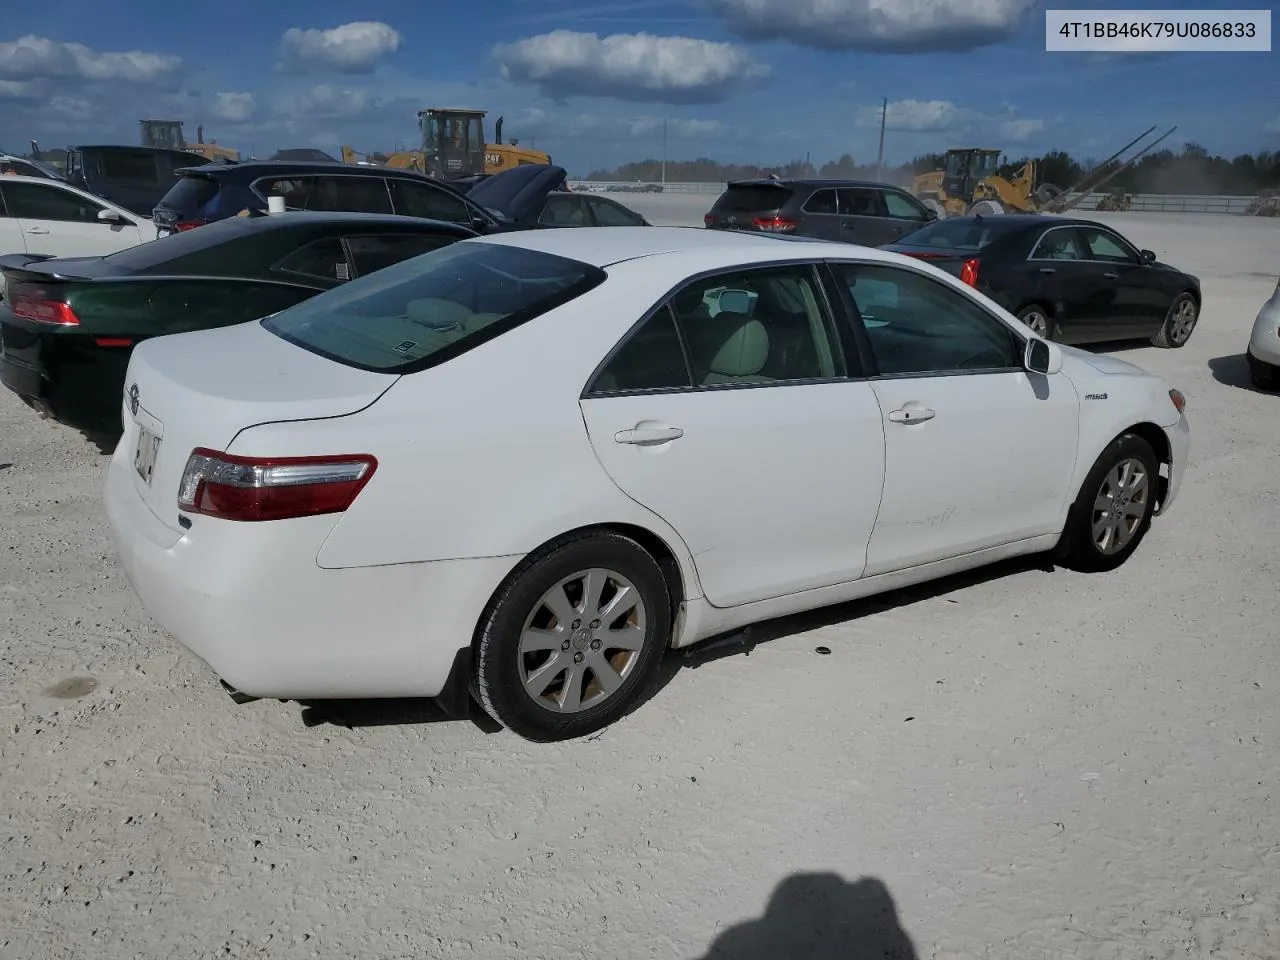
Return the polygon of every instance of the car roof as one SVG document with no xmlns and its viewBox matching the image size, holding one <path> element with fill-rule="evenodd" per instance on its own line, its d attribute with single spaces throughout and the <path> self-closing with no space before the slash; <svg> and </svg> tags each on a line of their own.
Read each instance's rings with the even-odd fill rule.
<svg viewBox="0 0 1280 960">
<path fill-rule="evenodd" d="M 181 168 L 179 172 L 197 172 L 201 174 L 216 174 L 222 176 L 259 176 L 265 173 L 334 173 L 367 176 L 392 176 L 441 182 L 415 171 L 383 167 L 346 164 L 339 161 L 295 160 L 250 160 L 246 161 L 213 161 Z"/>
<path fill-rule="evenodd" d="M 448 231 L 474 236 L 474 231 L 464 225 L 418 217 L 389 214 L 375 214 L 360 212 L 330 211 L 309 211 L 289 210 L 278 214 L 264 214 L 245 217 L 230 217 L 216 223 L 239 220 L 246 221 L 256 229 L 269 229 L 281 226 L 293 226 L 318 223 L 331 223 L 335 224 L 354 223 L 371 227 L 392 226 L 431 228 L 442 228 Z"/>
<path fill-rule="evenodd" d="M 695 251 L 723 253 L 725 265 L 821 257 L 836 257 L 856 251 L 857 259 L 897 262 L 897 256 L 870 248 L 809 238 L 776 236 L 756 233 L 707 229 L 699 227 L 625 227 L 531 230 L 492 235 L 466 241 L 510 245 L 563 257 L 599 267 L 605 267 L 628 260 L 659 255 L 678 255 Z M 825 247 L 816 252 L 814 246 Z"/>
<path fill-rule="evenodd" d="M 903 189 L 895 185 L 884 182 L 837 178 L 752 178 L 729 181 L 727 186 L 759 186 L 763 185 L 796 186 L 808 186 L 818 188 L 832 188 L 849 187 L 854 188 Z"/>
</svg>

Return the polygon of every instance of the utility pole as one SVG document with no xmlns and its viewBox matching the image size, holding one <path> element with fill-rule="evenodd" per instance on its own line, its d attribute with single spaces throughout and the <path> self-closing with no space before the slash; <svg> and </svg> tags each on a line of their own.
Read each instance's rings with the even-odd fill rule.
<svg viewBox="0 0 1280 960">
<path fill-rule="evenodd" d="M 884 142 L 887 113 L 887 98 L 882 98 L 882 118 L 880 128 L 880 135 L 876 177 L 877 181 L 882 178 L 884 151 Z"/>
<path fill-rule="evenodd" d="M 661 175 L 661 182 L 665 185 L 666 181 L 665 177 L 666 171 L 667 154 L 668 148 L 668 120 L 664 116 L 663 129 L 663 145 Z"/>
</svg>

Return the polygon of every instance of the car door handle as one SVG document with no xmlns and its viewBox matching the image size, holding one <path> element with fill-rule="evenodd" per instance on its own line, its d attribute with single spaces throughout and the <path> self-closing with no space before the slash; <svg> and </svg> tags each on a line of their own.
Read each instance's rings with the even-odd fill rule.
<svg viewBox="0 0 1280 960">
<path fill-rule="evenodd" d="M 1043 274 L 1052 274 L 1056 273 L 1056 268 L 1050 267 L 1039 267 L 1039 272 Z"/>
<path fill-rule="evenodd" d="M 39 228 L 34 228 L 28 228 L 26 232 L 33 235 L 46 235 L 50 233 L 49 229 Z"/>
<path fill-rule="evenodd" d="M 1112 272 L 1107 272 L 1103 274 L 1104 278 L 1113 280 L 1118 278 L 1118 273 Z"/>
<path fill-rule="evenodd" d="M 895 423 L 910 424 L 918 423 L 931 419 L 937 415 L 934 410 L 919 406 L 910 406 L 891 411 L 888 415 L 888 420 Z"/>
<path fill-rule="evenodd" d="M 624 430 L 615 433 L 614 440 L 619 443 L 637 445 L 650 445 L 668 442 L 682 437 L 685 433 L 681 428 L 665 426 L 650 426 L 644 427 L 638 426 L 632 429 Z"/>
</svg>

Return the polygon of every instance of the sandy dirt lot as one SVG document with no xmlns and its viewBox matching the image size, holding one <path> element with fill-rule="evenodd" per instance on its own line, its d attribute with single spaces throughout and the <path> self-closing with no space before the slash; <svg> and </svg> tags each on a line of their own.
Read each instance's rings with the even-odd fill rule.
<svg viewBox="0 0 1280 960">
<path fill-rule="evenodd" d="M 105 459 L 78 434 L 41 421 L 0 390 L 0 958 L 43 958 L 639 958 L 767 960 L 1080 960 L 1280 957 L 1280 656 L 1277 651 L 1280 398 L 1248 390 L 1242 355 L 1251 321 L 1280 271 L 1280 221 L 1117 214 L 1106 219 L 1203 279 L 1207 304 L 1186 349 L 1127 348 L 1122 355 L 1167 376 L 1188 395 L 1195 449 L 1180 500 L 1121 571 L 1092 577 L 1019 565 L 768 625 L 755 651 L 678 670 L 646 707 L 591 741 L 538 747 L 470 722 L 444 722 L 423 703 L 233 705 L 206 670 L 148 622 L 114 561 L 98 498 Z M 658 221 L 699 224 L 710 197 L 624 198 Z"/>
</svg>

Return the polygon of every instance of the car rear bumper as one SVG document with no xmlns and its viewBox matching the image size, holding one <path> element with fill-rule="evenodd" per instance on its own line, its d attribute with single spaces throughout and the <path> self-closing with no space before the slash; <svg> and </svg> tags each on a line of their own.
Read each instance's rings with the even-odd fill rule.
<svg viewBox="0 0 1280 960">
<path fill-rule="evenodd" d="M 119 401 L 130 350 L 124 347 L 99 347 L 89 335 L 71 333 L 34 331 L 17 322 L 9 314 L 9 320 L 0 323 L 0 383 L 46 415 L 67 425 L 86 430 L 112 432 L 121 430 Z"/>
<path fill-rule="evenodd" d="M 234 688 L 249 696 L 294 699 L 439 696 L 446 688 L 459 651 L 470 647 L 476 625 L 493 591 L 520 558 L 487 558 L 325 570 L 316 565 L 316 554 L 338 520 L 334 515 L 264 523 L 239 523 L 195 516 L 189 529 L 176 532 L 160 522 L 138 495 L 131 476 L 131 454 L 119 445 L 106 472 L 105 501 L 110 533 L 133 590 L 156 622 Z"/>
<path fill-rule="evenodd" d="M 1160 507 L 1160 515 L 1166 514 L 1181 488 L 1189 459 L 1190 445 L 1190 427 L 1185 414 L 1180 414 L 1177 424 L 1163 428 L 1170 443 L 1171 454 L 1170 475 L 1167 489 Z"/>
</svg>

